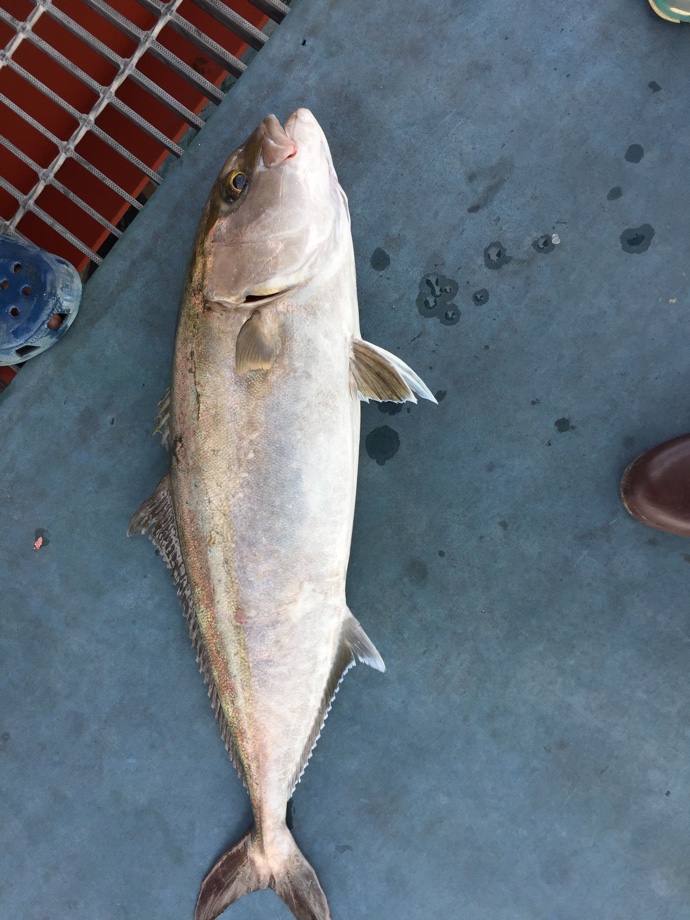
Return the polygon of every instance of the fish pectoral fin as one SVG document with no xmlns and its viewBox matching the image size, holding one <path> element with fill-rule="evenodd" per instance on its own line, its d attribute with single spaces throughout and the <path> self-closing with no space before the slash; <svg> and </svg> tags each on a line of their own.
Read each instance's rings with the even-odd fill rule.
<svg viewBox="0 0 690 920">
<path fill-rule="evenodd" d="M 170 387 L 168 387 L 162 399 L 158 404 L 158 411 L 156 417 L 156 426 L 151 434 L 154 436 L 160 433 L 162 446 L 167 450 L 171 447 L 171 442 L 169 422 L 170 410 Z"/>
<path fill-rule="evenodd" d="M 353 391 L 365 402 L 371 400 L 401 402 L 409 401 L 417 403 L 416 395 L 436 403 L 435 397 L 417 374 L 398 357 L 371 343 L 358 339 L 353 339 L 350 366 L 350 372 Z"/>
<path fill-rule="evenodd" d="M 343 624 L 336 652 L 317 716 L 314 722 L 297 769 L 288 792 L 290 795 L 301 778 L 315 748 L 337 692 L 347 672 L 359 661 L 381 672 L 385 672 L 385 665 L 381 656 L 359 622 L 349 610 Z"/>
<path fill-rule="evenodd" d="M 275 315 L 255 309 L 239 331 L 236 343 L 236 370 L 240 374 L 255 370 L 267 370 L 271 368 L 280 350 L 281 344 L 280 321 Z"/>
<path fill-rule="evenodd" d="M 180 599 L 199 667 L 204 679 L 225 746 L 242 781 L 246 786 L 246 779 L 240 758 L 235 748 L 230 726 L 224 713 L 202 637 L 183 558 L 175 514 L 169 474 L 166 474 L 152 494 L 139 508 L 132 517 L 127 532 L 128 536 L 135 534 L 147 534 L 159 551 L 172 575 Z"/>
</svg>

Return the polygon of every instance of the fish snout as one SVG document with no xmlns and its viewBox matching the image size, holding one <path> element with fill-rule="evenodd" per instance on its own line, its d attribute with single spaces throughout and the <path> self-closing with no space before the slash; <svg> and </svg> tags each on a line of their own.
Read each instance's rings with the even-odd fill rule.
<svg viewBox="0 0 690 920">
<path fill-rule="evenodd" d="M 264 165 L 269 168 L 279 165 L 296 154 L 298 149 L 296 142 L 288 134 L 274 115 L 269 115 L 263 120 L 264 134 L 261 153 Z"/>
</svg>

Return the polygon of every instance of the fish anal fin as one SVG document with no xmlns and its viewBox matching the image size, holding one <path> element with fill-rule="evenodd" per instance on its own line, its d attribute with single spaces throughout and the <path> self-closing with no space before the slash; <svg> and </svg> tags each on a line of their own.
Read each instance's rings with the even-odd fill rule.
<svg viewBox="0 0 690 920">
<path fill-rule="evenodd" d="M 351 613 L 344 626 L 340 643 L 349 647 L 356 660 L 368 665 L 374 669 L 382 672 L 386 670 L 384 662 L 380 654 L 356 618 Z"/>
<path fill-rule="evenodd" d="M 211 668 L 206 653 L 183 557 L 177 526 L 169 474 L 166 474 L 152 494 L 133 515 L 127 530 L 128 536 L 135 534 L 147 534 L 159 551 L 172 575 L 182 606 L 199 667 L 207 687 L 212 706 L 219 725 L 222 737 L 232 761 L 242 781 L 247 784 L 241 760 L 236 751 L 228 722 L 222 707 Z"/>
<path fill-rule="evenodd" d="M 158 411 L 156 417 L 156 426 L 151 435 L 161 434 L 161 445 L 167 450 L 171 447 L 171 443 L 170 428 L 169 424 L 170 412 L 170 387 L 168 387 L 163 397 L 158 405 Z"/>
<path fill-rule="evenodd" d="M 369 400 L 401 402 L 409 401 L 417 403 L 416 395 L 436 403 L 436 399 L 418 375 L 398 357 L 377 346 L 359 339 L 352 339 L 352 345 L 350 367 L 351 381 L 353 390 L 364 402 Z"/>
<path fill-rule="evenodd" d="M 260 370 L 267 370 L 271 368 L 280 350 L 281 345 L 280 324 L 276 317 L 269 311 L 254 310 L 248 319 L 242 326 L 239 332 L 236 343 L 236 367 L 238 374 L 243 374 L 249 371 Z"/>
<path fill-rule="evenodd" d="M 357 619 L 348 611 L 341 630 L 340 637 L 320 708 L 304 748 L 302 756 L 288 792 L 290 796 L 304 772 L 315 748 L 337 692 L 347 672 L 359 661 L 366 664 L 379 671 L 385 672 L 385 665 L 381 656 Z"/>
</svg>

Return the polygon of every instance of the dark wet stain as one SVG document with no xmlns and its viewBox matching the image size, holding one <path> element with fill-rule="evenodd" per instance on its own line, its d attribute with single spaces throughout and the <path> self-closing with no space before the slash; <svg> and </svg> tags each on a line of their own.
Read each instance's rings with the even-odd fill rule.
<svg viewBox="0 0 690 920">
<path fill-rule="evenodd" d="M 546 254 L 554 251 L 555 247 L 552 236 L 547 234 L 539 237 L 533 241 L 532 246 L 534 250 L 540 253 Z"/>
<path fill-rule="evenodd" d="M 499 269 L 510 262 L 512 259 L 507 253 L 505 248 L 500 241 L 492 241 L 484 250 L 484 260 L 486 267 L 494 270 Z"/>
<path fill-rule="evenodd" d="M 110 425 L 113 426 L 115 423 L 115 419 L 113 416 L 110 421 Z"/>
<path fill-rule="evenodd" d="M 447 394 L 447 391 L 443 390 L 438 390 L 434 395 L 438 403 L 442 402 L 445 398 Z"/>
<path fill-rule="evenodd" d="M 638 144 L 631 144 L 628 148 L 625 154 L 625 160 L 632 163 L 639 163 L 644 156 L 644 148 Z"/>
<path fill-rule="evenodd" d="M 648 545 L 653 546 L 657 546 L 659 545 L 659 541 L 658 539 L 654 537 L 650 537 L 646 541 Z"/>
<path fill-rule="evenodd" d="M 388 401 L 378 403 L 378 408 L 380 412 L 386 414 L 393 415 L 397 414 L 402 411 L 403 406 L 402 404 Z"/>
<path fill-rule="evenodd" d="M 35 541 L 41 540 L 40 547 L 42 549 L 48 546 L 50 542 L 50 535 L 48 530 L 42 529 L 36 529 L 34 533 L 34 537 Z"/>
<path fill-rule="evenodd" d="M 569 746 L 569 742 L 563 739 L 561 739 L 557 742 L 556 746 L 556 750 L 562 751 L 566 750 Z"/>
<path fill-rule="evenodd" d="M 484 288 L 475 291 L 472 295 L 472 299 L 475 304 L 480 306 L 486 304 L 489 300 L 489 291 Z"/>
<path fill-rule="evenodd" d="M 561 418 L 556 420 L 554 424 L 558 431 L 562 433 L 572 430 L 574 426 L 572 426 L 568 418 Z"/>
<path fill-rule="evenodd" d="M 337 845 L 336 848 L 337 852 L 342 853 L 344 853 L 349 851 L 353 851 L 353 849 L 350 845 L 344 844 L 342 845 Z"/>
<path fill-rule="evenodd" d="M 10 739 L 11 737 L 10 732 L 6 731 L 4 731 L 0 737 L 0 739 L 3 743 L 7 743 Z"/>
<path fill-rule="evenodd" d="M 420 282 L 419 288 L 421 293 L 428 294 L 440 300 L 452 300 L 458 292 L 458 284 L 453 280 L 441 274 L 435 273 L 429 273 L 424 275 Z"/>
<path fill-rule="evenodd" d="M 663 88 L 655 81 L 653 80 L 648 83 L 648 87 L 655 93 L 660 91 Z"/>
<path fill-rule="evenodd" d="M 288 829 L 291 830 L 293 829 L 294 817 L 294 805 L 293 800 L 294 799 L 290 798 L 287 804 L 286 811 L 286 824 Z"/>
<path fill-rule="evenodd" d="M 647 251 L 656 232 L 650 224 L 644 224 L 639 227 L 626 229 L 620 236 L 620 240 L 623 250 L 628 253 L 639 254 Z"/>
<path fill-rule="evenodd" d="M 365 446 L 368 456 L 380 465 L 384 465 L 389 460 L 393 458 L 397 452 L 400 446 L 400 439 L 398 433 L 393 429 L 388 426 L 381 426 L 371 431 L 367 436 L 365 440 Z"/>
<path fill-rule="evenodd" d="M 492 461 L 487 464 L 485 468 L 487 472 L 491 472 L 495 471 L 496 467 L 496 464 Z"/>
<path fill-rule="evenodd" d="M 447 307 L 439 317 L 440 322 L 444 325 L 449 326 L 457 324 L 460 320 L 462 314 L 455 304 L 448 304 Z"/>
<path fill-rule="evenodd" d="M 409 562 L 406 568 L 406 572 L 410 579 L 419 585 L 425 584 L 428 578 L 428 568 L 425 562 L 418 558 L 412 558 Z"/>
<path fill-rule="evenodd" d="M 417 297 L 416 301 L 419 313 L 423 316 L 430 318 L 437 317 L 439 304 L 440 302 L 437 298 L 430 294 L 426 294 L 420 293 Z"/>
<path fill-rule="evenodd" d="M 446 555 L 444 550 L 439 550 L 438 552 L 438 556 L 442 558 Z"/>
<path fill-rule="evenodd" d="M 532 400 L 531 401 L 531 405 L 534 406 L 538 405 L 540 404 L 540 400 L 537 398 Z"/>
<path fill-rule="evenodd" d="M 670 790 L 668 790 L 665 792 L 665 796 L 667 797 L 670 797 L 671 793 Z"/>
<path fill-rule="evenodd" d="M 419 313 L 423 316 L 437 318 L 445 325 L 453 325 L 460 321 L 460 311 L 452 301 L 458 291 L 458 283 L 444 275 L 433 272 L 424 275 L 420 281 L 418 294 L 416 302 Z"/>
<path fill-rule="evenodd" d="M 546 442 L 546 446 L 548 447 L 552 446 L 552 442 L 550 440 Z"/>
<path fill-rule="evenodd" d="M 470 213 L 476 213 L 481 209 L 481 205 L 477 203 L 471 206 L 467 209 L 469 214 Z"/>
<path fill-rule="evenodd" d="M 607 195 L 607 200 L 611 201 L 619 199 L 623 195 L 622 189 L 619 185 L 615 187 L 611 188 Z"/>
<path fill-rule="evenodd" d="M 487 344 L 484 345 L 484 350 L 486 351 L 490 350 L 490 346 Z"/>
<path fill-rule="evenodd" d="M 508 522 L 504 520 L 503 520 L 499 522 L 499 525 L 505 532 L 508 528 Z"/>
<path fill-rule="evenodd" d="M 688 563 L 690 563 L 690 554 L 684 554 L 683 556 L 684 560 Z"/>
<path fill-rule="evenodd" d="M 370 259 L 370 263 L 373 268 L 378 271 L 384 271 L 390 264 L 390 255 L 383 249 L 379 247 L 373 251 Z"/>
</svg>

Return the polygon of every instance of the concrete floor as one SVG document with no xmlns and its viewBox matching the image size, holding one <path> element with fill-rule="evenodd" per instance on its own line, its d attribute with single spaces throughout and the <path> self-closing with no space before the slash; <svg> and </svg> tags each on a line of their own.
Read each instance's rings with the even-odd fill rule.
<svg viewBox="0 0 690 920">
<path fill-rule="evenodd" d="M 149 541 L 125 538 L 126 522 L 166 469 L 166 456 L 150 434 L 157 401 L 166 389 L 181 284 L 199 211 L 222 160 L 269 110 L 283 117 L 300 104 L 312 108 L 326 130 L 352 213 L 364 336 L 404 357 L 444 399 L 392 414 L 364 405 L 359 494 L 349 580 L 350 604 L 387 660 L 386 676 L 359 667 L 348 677 L 294 800 L 296 837 L 319 874 L 335 920 L 453 918 L 472 920 L 687 920 L 690 916 L 689 541 L 648 530 L 627 516 L 618 500 L 619 475 L 638 451 L 690 429 L 687 74 L 690 28 L 661 22 L 642 0 L 565 4 L 408 0 L 357 4 L 301 0 L 89 284 L 78 321 L 62 342 L 24 369 L 0 402 L 3 469 L 0 479 L 0 916 L 25 920 L 189 920 L 204 871 L 250 822 L 248 800 L 226 757 L 194 659 L 171 580 Z M 446 322 L 419 313 L 419 287 L 431 271 L 459 286 Z M 289 913 L 271 891 L 249 896 L 227 911 L 234 920 L 287 920 Z"/>
</svg>

